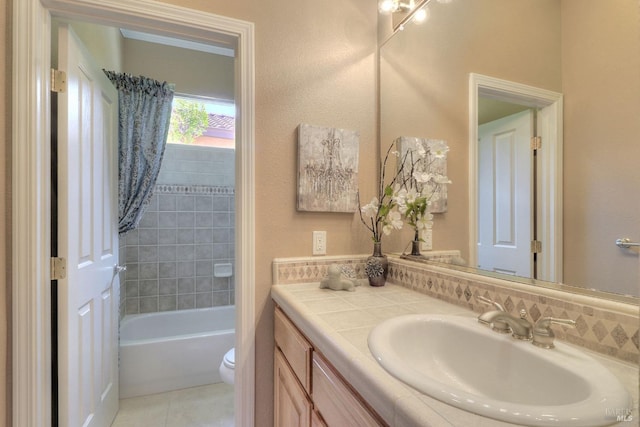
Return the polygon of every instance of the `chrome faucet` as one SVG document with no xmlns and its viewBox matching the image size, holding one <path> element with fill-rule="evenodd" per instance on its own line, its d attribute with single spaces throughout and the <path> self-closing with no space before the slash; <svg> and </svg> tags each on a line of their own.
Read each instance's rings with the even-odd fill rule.
<svg viewBox="0 0 640 427">
<path fill-rule="evenodd" d="M 558 324 L 573 327 L 577 326 L 575 320 L 565 319 L 561 319 L 550 317 L 543 317 L 537 321 L 533 330 L 533 339 L 532 343 L 537 346 L 548 349 L 554 348 L 555 346 L 553 342 L 555 336 L 554 332 L 550 329 L 551 324 Z"/>
<path fill-rule="evenodd" d="M 482 315 L 477 318 L 480 323 L 490 327 L 495 331 L 501 333 L 511 333 L 511 329 L 507 323 L 502 321 L 495 321 L 491 324 L 484 319 Z M 483 296 L 476 295 L 475 299 L 479 302 L 486 305 L 491 305 L 498 311 L 506 312 L 503 306 L 499 303 Z"/>
<path fill-rule="evenodd" d="M 522 340 L 532 340 L 532 324 L 526 319 L 527 313 L 523 308 L 520 312 L 520 318 L 516 317 L 504 311 L 498 310 L 491 311 L 484 313 L 478 317 L 478 321 L 483 324 L 491 326 L 495 331 L 496 329 L 495 324 L 506 324 L 511 332 L 514 338 Z M 502 332 L 499 329 L 498 332 Z"/>
<path fill-rule="evenodd" d="M 478 301 L 484 304 L 494 306 L 497 310 L 504 311 L 505 311 L 504 307 L 499 303 L 495 301 L 480 295 L 476 295 L 475 298 Z"/>
</svg>

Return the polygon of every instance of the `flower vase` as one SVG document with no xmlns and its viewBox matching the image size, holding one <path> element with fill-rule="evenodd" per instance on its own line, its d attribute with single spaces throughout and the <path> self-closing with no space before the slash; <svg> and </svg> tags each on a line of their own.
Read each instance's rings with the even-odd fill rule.
<svg viewBox="0 0 640 427">
<path fill-rule="evenodd" d="M 399 258 L 412 260 L 416 261 L 428 259 L 423 255 L 422 255 L 420 250 L 421 242 L 418 230 L 415 230 L 414 240 L 411 243 L 411 253 L 409 254 L 403 253 Z"/>
<path fill-rule="evenodd" d="M 412 242 L 412 246 L 411 255 L 414 256 L 422 256 L 420 252 L 420 243 L 422 243 L 418 240 L 413 240 Z"/>
<path fill-rule="evenodd" d="M 365 266 L 365 271 L 369 281 L 370 286 L 378 287 L 386 285 L 385 284 L 388 273 L 388 260 L 386 256 L 382 254 L 381 247 L 381 242 L 374 242 L 374 247 L 373 254 L 367 258 Z"/>
<path fill-rule="evenodd" d="M 420 239 L 418 229 L 416 228 L 415 230 L 414 239 L 412 242 L 412 246 L 411 255 L 414 256 L 421 256 L 420 249 Z"/>
</svg>

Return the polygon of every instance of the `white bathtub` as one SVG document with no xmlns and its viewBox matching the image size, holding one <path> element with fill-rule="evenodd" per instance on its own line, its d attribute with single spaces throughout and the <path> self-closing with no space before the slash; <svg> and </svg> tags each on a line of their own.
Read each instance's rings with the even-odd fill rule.
<svg viewBox="0 0 640 427">
<path fill-rule="evenodd" d="M 218 369 L 224 355 L 235 343 L 235 305 L 211 308 L 164 312 L 125 316 L 121 322 L 120 333 L 120 365 L 119 382 L 120 398 L 125 398 L 220 382 L 221 380 Z"/>
</svg>

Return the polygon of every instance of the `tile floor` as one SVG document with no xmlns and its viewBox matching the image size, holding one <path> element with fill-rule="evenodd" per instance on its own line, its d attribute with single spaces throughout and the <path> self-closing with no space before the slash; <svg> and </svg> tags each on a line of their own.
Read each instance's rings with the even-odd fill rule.
<svg viewBox="0 0 640 427">
<path fill-rule="evenodd" d="M 120 409 L 111 427 L 234 427 L 234 395 L 232 386 L 222 383 L 208 385 L 163 393 L 120 400 Z"/>
</svg>

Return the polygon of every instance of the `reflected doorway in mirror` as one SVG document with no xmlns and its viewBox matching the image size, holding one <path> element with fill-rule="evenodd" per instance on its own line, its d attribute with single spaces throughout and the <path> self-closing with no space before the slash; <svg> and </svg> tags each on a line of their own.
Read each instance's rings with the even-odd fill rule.
<svg viewBox="0 0 640 427">
<path fill-rule="evenodd" d="M 479 237 L 481 225 L 479 221 L 480 198 L 479 177 L 482 169 L 479 164 L 480 154 L 478 141 L 479 135 L 480 99 L 487 98 L 536 109 L 537 118 L 536 122 L 537 134 L 543 140 L 541 148 L 535 148 L 536 152 L 534 159 L 537 172 L 526 196 L 534 200 L 529 210 L 536 213 L 535 218 L 531 225 L 531 239 L 541 242 L 541 250 L 531 256 L 536 258 L 532 273 L 526 277 L 548 281 L 562 281 L 562 275 L 562 175 L 563 125 L 563 94 L 519 83 L 473 73 L 469 77 L 469 236 L 469 265 L 477 266 L 479 262 Z M 516 268 L 506 269 L 502 266 L 500 272 L 511 274 Z"/>
</svg>

